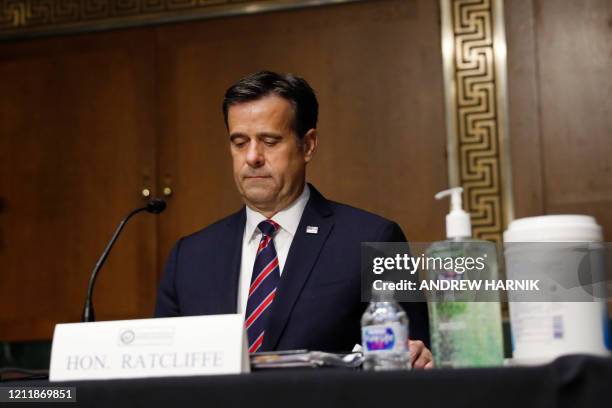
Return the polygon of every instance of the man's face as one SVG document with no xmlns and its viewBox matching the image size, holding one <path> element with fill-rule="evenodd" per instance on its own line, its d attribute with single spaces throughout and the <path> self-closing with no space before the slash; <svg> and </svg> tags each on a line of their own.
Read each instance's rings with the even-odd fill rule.
<svg viewBox="0 0 612 408">
<path fill-rule="evenodd" d="M 228 122 L 234 177 L 237 187 L 246 204 L 269 217 L 291 204 L 301 193 L 305 180 L 305 166 L 312 158 L 316 145 L 316 130 L 312 129 L 305 135 L 303 143 L 299 143 L 292 126 L 294 111 L 290 102 L 283 98 L 272 94 L 257 100 L 230 106 L 228 112 Z"/>
</svg>

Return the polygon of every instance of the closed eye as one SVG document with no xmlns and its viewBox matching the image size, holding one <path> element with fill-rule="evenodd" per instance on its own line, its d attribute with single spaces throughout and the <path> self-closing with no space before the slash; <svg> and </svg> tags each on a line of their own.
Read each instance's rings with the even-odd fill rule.
<svg viewBox="0 0 612 408">
<path fill-rule="evenodd" d="M 244 147 L 248 142 L 250 140 L 246 137 L 241 135 L 232 135 L 230 138 L 230 143 L 234 146 L 238 148 Z"/>
<path fill-rule="evenodd" d="M 271 146 L 275 146 L 277 144 L 282 140 L 282 136 L 272 135 L 267 135 L 261 136 L 261 139 L 265 145 L 271 147 Z"/>
<path fill-rule="evenodd" d="M 265 145 L 268 146 L 273 146 L 277 144 L 278 144 L 279 140 L 275 139 L 265 139 L 264 142 Z"/>
</svg>

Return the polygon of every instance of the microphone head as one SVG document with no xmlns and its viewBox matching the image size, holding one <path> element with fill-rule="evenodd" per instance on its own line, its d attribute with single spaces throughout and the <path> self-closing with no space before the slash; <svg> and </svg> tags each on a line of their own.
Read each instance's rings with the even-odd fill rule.
<svg viewBox="0 0 612 408">
<path fill-rule="evenodd" d="M 158 214 L 165 210 L 166 206 L 166 202 L 164 199 L 158 198 L 152 198 L 147 204 L 147 211 L 154 214 Z"/>
</svg>

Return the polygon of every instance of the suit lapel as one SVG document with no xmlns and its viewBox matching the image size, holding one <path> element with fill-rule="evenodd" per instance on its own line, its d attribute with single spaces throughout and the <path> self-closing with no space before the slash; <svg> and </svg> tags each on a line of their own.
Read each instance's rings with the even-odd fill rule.
<svg viewBox="0 0 612 408">
<path fill-rule="evenodd" d="M 271 350 L 275 349 L 294 306 L 318 258 L 320 252 L 334 225 L 333 214 L 328 202 L 313 186 L 309 184 L 311 193 L 310 198 L 306 206 L 290 248 L 277 291 L 272 307 L 270 318 L 264 339 L 263 350 Z M 317 226 L 319 231 L 315 234 L 306 233 L 306 226 Z"/>
<path fill-rule="evenodd" d="M 227 233 L 219 237 L 219 245 L 217 253 L 215 256 L 217 258 L 216 267 L 217 285 L 216 293 L 212 295 L 218 299 L 217 303 L 219 308 L 218 313 L 228 314 L 229 313 L 237 313 L 237 298 L 241 260 L 243 235 L 246 222 L 246 217 L 245 208 L 243 208 L 227 220 L 226 225 L 228 229 Z"/>
</svg>

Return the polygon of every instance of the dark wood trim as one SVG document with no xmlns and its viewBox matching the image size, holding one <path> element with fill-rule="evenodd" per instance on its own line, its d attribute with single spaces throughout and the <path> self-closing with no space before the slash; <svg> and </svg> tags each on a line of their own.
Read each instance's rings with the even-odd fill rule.
<svg viewBox="0 0 612 408">
<path fill-rule="evenodd" d="M 52 0 L 43 4 L 35 0 L 25 0 L 11 4 L 6 0 L 0 0 L 0 41 L 31 38 L 35 37 L 111 30 L 120 28 L 137 27 L 167 23 L 171 23 L 210 18 L 252 14 L 275 11 L 353 2 L 366 0 L 207 0 L 127 0 L 120 2 L 112 0 L 98 0 L 94 3 L 86 0 L 74 0 L 68 1 Z"/>
</svg>

